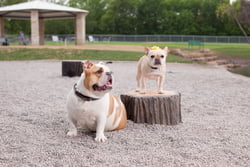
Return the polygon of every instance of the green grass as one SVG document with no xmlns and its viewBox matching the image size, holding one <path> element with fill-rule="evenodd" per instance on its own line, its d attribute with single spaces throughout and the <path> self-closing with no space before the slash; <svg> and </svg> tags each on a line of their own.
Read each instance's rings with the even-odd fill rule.
<svg viewBox="0 0 250 167">
<path fill-rule="evenodd" d="M 48 41 L 47 43 L 46 41 L 44 45 L 59 46 L 67 45 L 67 46 L 71 45 L 75 45 L 75 42 L 69 42 L 65 43 L 64 41 L 55 42 L 51 41 Z M 12 46 L 16 46 L 20 45 L 19 42 L 13 42 L 9 44 Z M 30 44 L 31 43 L 27 44 L 30 45 Z"/>
<path fill-rule="evenodd" d="M 114 51 L 105 51 L 91 50 L 59 49 L 0 49 L 0 60 L 30 60 L 53 59 L 59 60 L 66 59 L 76 59 L 107 60 L 132 61 L 137 61 L 141 55 L 143 51 L 141 52 Z M 237 44 L 205 43 L 205 48 L 215 51 L 224 55 L 243 58 L 250 58 L 250 44 Z M 90 43 L 87 43 L 87 45 L 99 44 L 114 45 L 130 45 L 151 46 L 156 45 L 161 47 L 168 46 L 169 48 L 173 48 L 190 49 L 187 43 L 167 43 L 145 42 L 94 42 Z M 178 62 L 189 63 L 191 62 L 175 56 L 171 55 L 167 58 L 167 62 Z M 64 42 L 49 42 L 45 45 L 64 45 Z M 67 43 L 67 45 L 73 45 L 73 43 Z M 198 49 L 198 47 L 193 47 L 193 49 Z"/>
<path fill-rule="evenodd" d="M 129 52 L 109 51 L 89 50 L 66 49 L 21 49 L 1 50 L 0 53 L 0 60 L 52 60 L 82 60 L 86 59 L 97 60 L 119 60 L 123 61 L 128 60 L 137 60 L 140 54 L 137 52 Z"/>
<path fill-rule="evenodd" d="M 230 56 L 244 58 L 250 58 L 250 44 L 232 44 L 214 43 L 205 43 L 205 44 L 204 48 L 212 50 L 227 56 Z M 151 46 L 155 45 L 161 47 L 163 47 L 167 46 L 170 48 L 192 49 L 199 49 L 199 47 L 197 47 L 189 48 L 187 43 L 178 43 L 170 42 L 172 43 L 165 42 L 167 43 L 146 42 L 94 42 L 92 43 L 88 43 L 89 45 L 96 44 L 118 45 L 134 45 L 147 46 Z"/>
<path fill-rule="evenodd" d="M 232 46 L 229 48 L 230 47 L 226 47 L 214 48 L 213 50 L 218 52 L 224 55 L 229 56 L 243 58 L 250 58 L 250 46 L 246 47 L 240 46 Z"/>
<path fill-rule="evenodd" d="M 88 50 L 74 49 L 41 49 L 19 48 L 13 48 L 3 47 L 0 51 L 0 60 L 43 60 L 93 60 L 116 61 L 138 61 L 141 56 L 142 56 L 143 52 L 115 51 Z M 210 49 L 217 52 L 227 56 L 239 57 L 240 58 L 250 59 L 250 44 L 224 44 L 206 43 L 205 46 L 206 49 Z M 87 45 L 97 44 L 116 45 L 131 45 L 150 46 L 154 46 L 154 45 L 162 47 L 168 46 L 169 48 L 173 48 L 190 49 L 186 43 L 150 43 L 142 42 L 144 43 L 137 42 L 139 43 L 129 42 L 101 42 L 95 43 L 87 43 Z M 193 62 L 170 54 L 167 58 L 167 62 L 190 63 L 195 63 Z M 248 67 L 243 69 L 236 69 L 230 72 L 233 72 L 250 77 L 250 68 Z M 53 42 L 49 42 L 45 45 L 64 45 L 63 41 L 58 43 Z M 75 43 L 67 43 L 67 45 L 72 45 Z M 198 47 L 193 47 L 193 49 L 198 49 Z"/>
<path fill-rule="evenodd" d="M 243 75 L 249 77 L 250 77 L 250 66 L 245 67 L 239 68 L 228 70 L 231 72 Z"/>
<path fill-rule="evenodd" d="M 111 45 L 130 45 L 149 46 L 153 46 L 155 45 L 163 48 L 163 47 L 167 46 L 171 48 L 188 48 L 188 47 L 187 43 L 172 43 L 164 42 L 166 43 L 160 42 L 91 42 L 86 44 L 90 45 L 94 45 L 92 44 L 96 45 L 100 44 Z"/>
<path fill-rule="evenodd" d="M 213 43 L 205 43 L 205 49 L 210 49 L 217 52 L 227 56 L 230 56 L 244 58 L 250 58 L 250 45 L 248 44 L 233 44 Z M 151 46 L 156 45 L 162 47 L 168 46 L 169 48 L 173 48 L 190 49 L 188 46 L 187 42 L 181 42 L 183 43 L 177 42 L 164 42 L 166 43 L 161 42 L 157 43 L 159 42 L 90 42 L 92 43 L 87 43 L 87 45 L 99 44 L 112 45 L 132 45 L 147 46 Z M 65 45 L 65 43 L 63 42 L 47 42 L 44 44 L 49 45 Z M 68 42 L 67 45 L 74 45 L 74 42 Z M 194 47 L 191 49 L 199 49 L 199 47 Z M 18 45 L 16 44 L 10 43 L 12 44 L 10 45 Z"/>
<path fill-rule="evenodd" d="M 66 42 L 66 43 L 63 41 L 55 42 L 51 41 L 47 41 L 46 43 L 45 41 L 45 45 L 68 45 L 66 46 L 71 45 L 75 45 L 75 42 Z"/>
<path fill-rule="evenodd" d="M 142 52 L 115 51 L 111 51 L 91 50 L 67 49 L 27 49 L 23 48 L 19 49 L 17 48 L 13 49 L 9 49 L 5 48 L 7 49 L 1 49 L 0 52 L 0 60 L 102 60 L 123 61 L 137 61 L 142 56 Z M 191 61 L 185 60 L 179 57 L 173 55 L 169 55 L 167 59 L 167 62 L 191 63 Z"/>
</svg>

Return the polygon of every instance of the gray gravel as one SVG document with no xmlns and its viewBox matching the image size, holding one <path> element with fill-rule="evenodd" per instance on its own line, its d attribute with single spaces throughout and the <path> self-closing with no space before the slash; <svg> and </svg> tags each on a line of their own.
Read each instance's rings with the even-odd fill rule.
<svg viewBox="0 0 250 167">
<path fill-rule="evenodd" d="M 159 167 L 164 166 L 183 167 L 187 166 L 246 167 L 250 165 L 250 78 L 231 73 L 222 68 L 205 65 L 182 64 L 168 63 L 167 68 L 165 89 L 179 91 L 182 95 L 182 113 L 183 123 L 176 126 L 137 124 L 129 121 L 126 129 L 105 133 L 109 140 L 105 143 L 95 143 L 94 138 L 94 133 L 82 131 L 78 137 L 71 138 L 65 136 L 68 126 L 65 107 L 66 96 L 78 78 L 61 77 L 61 61 L 16 61 L 12 62 L 2 61 L 0 65 L 0 149 L 0 166 L 18 167 L 23 166 L 53 166 L 57 167 L 64 166 L 149 166 Z M 118 95 L 135 89 L 135 80 L 136 62 L 115 62 L 109 65 L 114 72 L 116 81 L 113 93 Z M 148 82 L 150 89 L 154 88 L 155 82 Z"/>
</svg>

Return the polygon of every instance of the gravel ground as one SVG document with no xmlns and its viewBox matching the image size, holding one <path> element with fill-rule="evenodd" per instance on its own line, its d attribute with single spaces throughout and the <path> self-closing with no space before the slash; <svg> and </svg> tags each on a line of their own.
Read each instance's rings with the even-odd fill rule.
<svg viewBox="0 0 250 167">
<path fill-rule="evenodd" d="M 182 95 L 182 113 L 183 123 L 175 126 L 136 124 L 129 120 L 126 129 L 105 133 L 109 140 L 104 143 L 95 143 L 93 133 L 83 131 L 78 137 L 71 138 L 66 136 L 68 125 L 65 108 L 66 96 L 78 78 L 61 77 L 61 61 L 1 61 L 0 66 L 0 147 L 0 166 L 20 167 L 33 166 L 53 166 L 57 167 L 64 166 L 151 166 L 158 167 L 165 166 L 172 167 L 198 166 L 205 167 L 210 166 L 247 167 L 250 163 L 250 78 L 234 74 L 216 66 L 168 63 L 167 68 L 165 90 L 178 90 Z M 113 94 L 118 95 L 135 89 L 135 80 L 136 62 L 114 62 L 108 66 L 113 69 L 116 81 Z M 148 83 L 150 88 L 154 88 L 154 81 Z"/>
</svg>

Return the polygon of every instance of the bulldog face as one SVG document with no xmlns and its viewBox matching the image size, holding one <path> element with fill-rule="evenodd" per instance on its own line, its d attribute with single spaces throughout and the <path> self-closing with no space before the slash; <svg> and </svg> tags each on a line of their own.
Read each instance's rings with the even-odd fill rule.
<svg viewBox="0 0 250 167">
<path fill-rule="evenodd" d="M 149 65 L 152 67 L 158 67 L 165 63 L 168 52 L 169 52 L 168 47 L 166 47 L 163 49 L 162 49 L 158 47 L 154 47 L 150 48 L 146 47 L 145 50 L 149 60 Z"/>
<path fill-rule="evenodd" d="M 94 64 L 90 61 L 87 61 L 83 62 L 83 71 L 85 72 L 85 76 L 84 83 L 85 88 L 92 92 L 101 93 L 105 93 L 109 92 L 112 88 L 113 79 L 112 75 L 112 71 L 106 66 L 101 63 L 97 64 Z"/>
</svg>

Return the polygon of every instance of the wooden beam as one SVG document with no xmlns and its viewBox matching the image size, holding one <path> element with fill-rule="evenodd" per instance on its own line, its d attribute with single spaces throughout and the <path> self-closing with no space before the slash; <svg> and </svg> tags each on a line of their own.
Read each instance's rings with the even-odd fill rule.
<svg viewBox="0 0 250 167">
<path fill-rule="evenodd" d="M 2 17 L 0 17 L 0 37 L 4 37 L 4 18 Z"/>
<path fill-rule="evenodd" d="M 39 45 L 40 41 L 39 25 L 39 14 L 38 10 L 31 10 L 31 41 L 32 45 Z"/>
<path fill-rule="evenodd" d="M 86 31 L 85 18 L 87 14 L 88 13 L 77 13 L 75 21 L 75 27 L 76 45 L 81 45 L 85 44 Z"/>
</svg>

